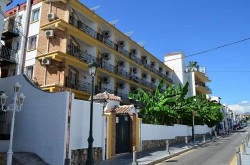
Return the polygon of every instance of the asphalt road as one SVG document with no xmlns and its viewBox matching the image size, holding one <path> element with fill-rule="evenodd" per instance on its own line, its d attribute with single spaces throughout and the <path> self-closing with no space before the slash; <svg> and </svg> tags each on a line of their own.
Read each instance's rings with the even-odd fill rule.
<svg viewBox="0 0 250 165">
<path fill-rule="evenodd" d="M 157 164 L 158 165 L 229 165 L 232 159 L 235 154 L 235 148 L 239 146 L 241 142 L 241 140 L 245 137 L 246 133 L 250 131 L 250 127 L 247 127 L 232 134 L 219 139 L 215 142 L 212 142 L 205 145 L 196 149 L 192 150 L 188 152 L 172 158 Z"/>
</svg>

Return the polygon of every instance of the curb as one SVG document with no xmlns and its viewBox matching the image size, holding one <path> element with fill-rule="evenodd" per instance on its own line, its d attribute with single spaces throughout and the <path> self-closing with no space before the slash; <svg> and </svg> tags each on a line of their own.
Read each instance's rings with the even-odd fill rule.
<svg viewBox="0 0 250 165">
<path fill-rule="evenodd" d="M 198 149 L 196 148 L 203 146 L 212 142 L 214 142 L 214 140 L 216 140 L 220 138 L 221 137 L 218 137 L 213 140 L 209 140 L 204 143 L 200 144 L 199 144 L 196 146 L 192 146 L 191 148 L 185 149 L 179 152 L 169 155 L 163 157 L 156 160 L 154 160 L 149 163 L 142 164 L 145 165 L 156 165 L 154 164 L 159 163 L 163 161 L 177 156 L 186 152 L 190 151 L 194 149 Z"/>
</svg>

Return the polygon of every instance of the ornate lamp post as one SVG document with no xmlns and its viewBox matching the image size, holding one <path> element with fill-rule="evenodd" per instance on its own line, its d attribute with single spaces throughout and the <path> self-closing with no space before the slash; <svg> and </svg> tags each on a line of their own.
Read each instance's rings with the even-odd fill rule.
<svg viewBox="0 0 250 165">
<path fill-rule="evenodd" d="M 93 137 L 93 133 L 92 129 L 93 125 L 92 126 L 93 122 L 93 101 L 94 85 L 94 78 L 96 73 L 96 69 L 98 65 L 94 61 L 89 64 L 89 73 L 92 78 L 92 88 L 91 97 L 90 114 L 90 125 L 88 141 L 88 149 L 87 156 L 86 165 L 94 165 L 93 152 L 93 141 L 94 141 Z"/>
<path fill-rule="evenodd" d="M 21 86 L 18 81 L 14 86 L 14 103 L 7 106 L 5 106 L 6 101 L 8 97 L 5 93 L 2 93 L 0 97 L 1 109 L 1 110 L 5 112 L 7 111 L 11 111 L 13 112 L 12 117 L 11 125 L 10 136 L 9 148 L 7 154 L 7 165 L 11 165 L 12 163 L 12 157 L 13 153 L 12 150 L 13 136 L 14 130 L 15 114 L 16 110 L 17 112 L 21 111 L 21 108 L 24 102 L 25 97 L 22 92 L 19 96 L 17 96 L 20 88 Z"/>
</svg>

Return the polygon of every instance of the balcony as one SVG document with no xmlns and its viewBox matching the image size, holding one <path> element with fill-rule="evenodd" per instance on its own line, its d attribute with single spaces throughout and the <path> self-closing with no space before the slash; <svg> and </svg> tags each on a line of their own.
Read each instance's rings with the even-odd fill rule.
<svg viewBox="0 0 250 165">
<path fill-rule="evenodd" d="M 91 92 L 91 83 L 85 82 L 86 81 L 74 80 L 73 78 L 69 77 L 65 77 L 65 87 L 66 87 L 78 90 L 84 92 L 85 92 L 90 94 Z"/>
<path fill-rule="evenodd" d="M 91 36 L 99 41 L 103 43 L 109 47 L 120 53 L 134 61 L 139 64 L 142 64 L 143 66 L 144 67 L 158 75 L 165 78 L 165 80 L 166 80 L 172 83 L 173 81 L 165 75 L 161 73 L 156 69 L 155 68 L 151 68 L 149 64 L 146 61 L 142 60 L 134 55 L 131 55 L 127 50 L 120 47 L 112 41 L 110 39 L 106 38 L 101 34 L 91 28 L 82 22 L 72 16 L 70 16 L 70 18 L 69 23 L 85 33 Z"/>
<path fill-rule="evenodd" d="M 16 64 L 18 60 L 17 59 L 17 51 L 6 47 L 4 45 L 0 44 L 0 66 L 2 66 L 12 64 Z"/>
<path fill-rule="evenodd" d="M 120 98 L 121 96 L 122 102 L 130 102 L 130 99 L 128 98 L 128 94 L 127 94 L 120 92 L 115 91 L 115 95 L 119 96 Z"/>
<path fill-rule="evenodd" d="M 140 58 L 139 58 L 134 55 L 130 55 L 130 58 L 134 61 L 139 64 L 141 64 L 141 62 Z"/>
<path fill-rule="evenodd" d="M 81 49 L 76 49 L 73 47 L 69 45 L 68 45 L 67 49 L 67 53 L 77 58 L 81 61 L 85 63 L 89 63 L 93 61 L 96 61 L 97 63 L 97 58 L 87 53 L 87 51 L 79 50 Z"/>
<path fill-rule="evenodd" d="M 99 86 L 95 86 L 95 94 L 102 93 L 106 91 L 111 94 L 114 94 L 115 93 L 114 90 L 113 90 Z"/>
<path fill-rule="evenodd" d="M 7 40 L 12 38 L 15 37 L 19 36 L 19 31 L 16 27 L 15 25 L 15 21 L 10 19 L 7 19 L 4 23 L 2 37 L 1 39 L 3 40 Z"/>
</svg>

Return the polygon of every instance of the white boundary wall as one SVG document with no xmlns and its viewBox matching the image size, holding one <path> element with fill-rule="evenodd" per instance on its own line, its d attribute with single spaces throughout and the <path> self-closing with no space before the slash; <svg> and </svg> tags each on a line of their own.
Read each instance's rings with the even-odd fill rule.
<svg viewBox="0 0 250 165">
<path fill-rule="evenodd" d="M 192 134 L 191 132 L 193 128 L 185 125 L 178 125 L 170 126 L 160 125 L 146 124 L 142 124 L 141 127 L 141 140 L 156 140 L 169 139 L 173 139 L 177 136 L 191 136 Z M 211 132 L 211 127 L 210 129 L 207 125 L 201 126 L 202 125 L 198 125 L 194 127 L 195 134 L 205 134 L 209 132 Z"/>
<path fill-rule="evenodd" d="M 26 97 L 24 104 L 21 111 L 16 113 L 16 118 L 15 123 L 13 145 L 13 152 L 31 152 L 35 153 L 39 156 L 45 161 L 51 165 L 63 165 L 65 157 L 66 149 L 66 132 L 67 114 L 69 98 L 69 93 L 67 92 L 50 93 L 42 91 L 31 85 L 29 81 L 23 75 L 16 76 L 5 78 L 0 78 L 0 91 L 5 91 L 8 96 L 8 100 L 7 105 L 13 103 L 12 98 L 14 97 L 13 86 L 18 81 L 22 86 L 19 93 L 23 93 Z M 2 152 L 7 152 L 6 148 L 2 149 L 2 144 L 0 147 Z M 2 141 L 0 144 L 6 143 L 9 141 Z"/>
<path fill-rule="evenodd" d="M 73 99 L 72 103 L 71 114 L 70 136 L 70 149 L 72 150 L 79 149 L 88 148 L 88 142 L 87 140 L 89 135 L 90 107 L 90 103 L 89 101 L 77 100 Z M 95 103 L 93 105 L 93 139 L 94 137 L 93 147 L 102 147 L 102 140 L 103 136 L 102 135 L 102 127 L 103 129 L 102 120 L 102 112 L 103 108 L 101 104 Z"/>
</svg>

